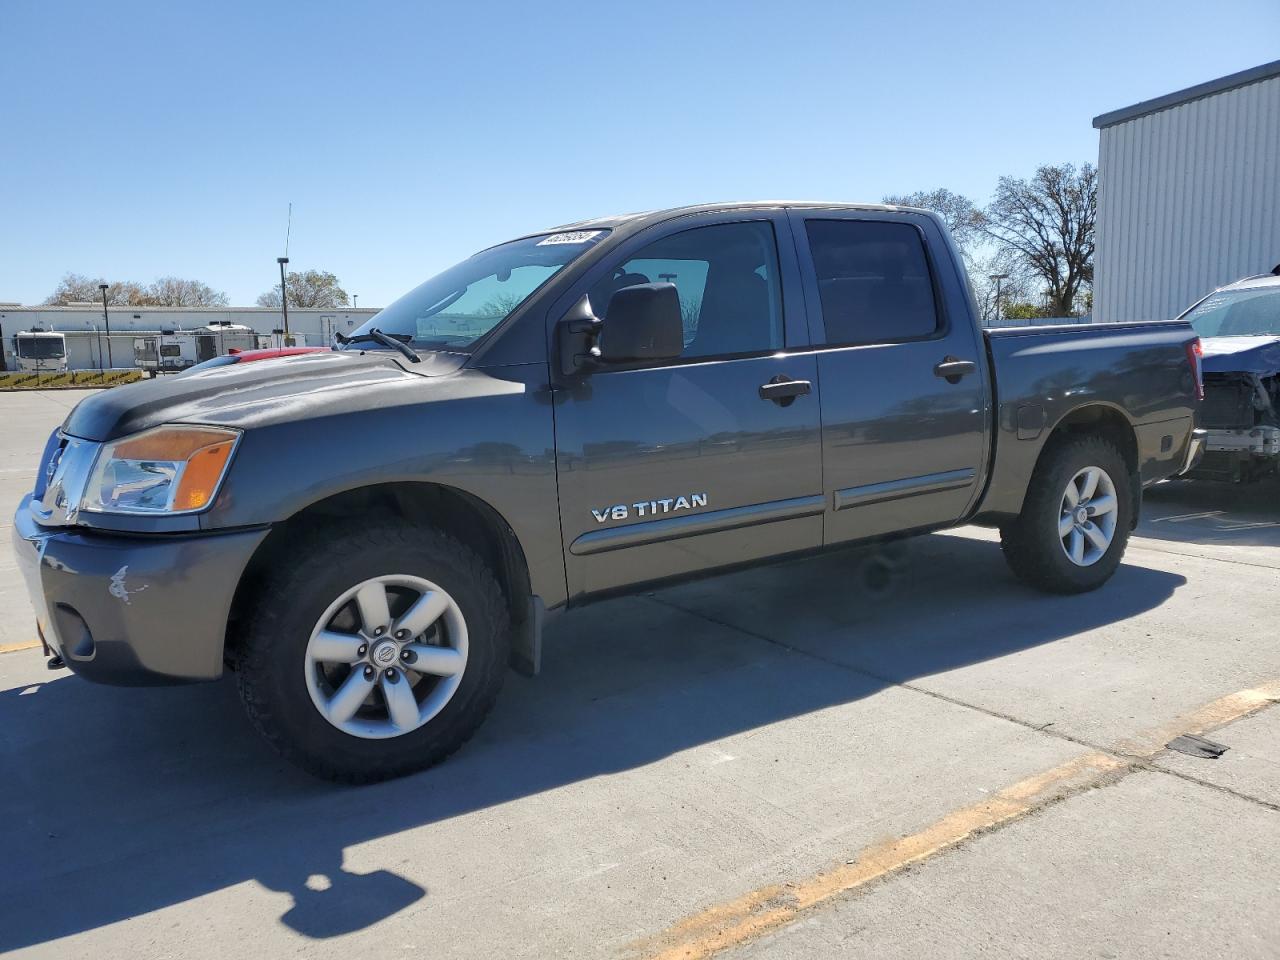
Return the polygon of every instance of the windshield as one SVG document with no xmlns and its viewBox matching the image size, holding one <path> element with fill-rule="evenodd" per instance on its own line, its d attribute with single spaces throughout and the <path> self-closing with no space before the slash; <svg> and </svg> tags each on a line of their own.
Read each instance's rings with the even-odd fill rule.
<svg viewBox="0 0 1280 960">
<path fill-rule="evenodd" d="M 36 337 L 17 335 L 17 341 L 18 357 L 25 359 L 60 359 L 65 356 L 64 341 L 63 337 Z"/>
<path fill-rule="evenodd" d="M 1280 286 L 1217 291 L 1181 317 L 1190 322 L 1198 335 L 1204 338 L 1242 336 L 1273 335 L 1280 336 Z"/>
<path fill-rule="evenodd" d="M 350 334 L 353 338 L 374 329 L 406 340 L 415 349 L 465 352 L 499 324 L 544 283 L 606 236 L 606 229 L 555 233 L 509 242 L 481 252 L 430 279 L 377 314 Z M 360 349 L 386 349 L 374 343 L 361 342 Z"/>
</svg>

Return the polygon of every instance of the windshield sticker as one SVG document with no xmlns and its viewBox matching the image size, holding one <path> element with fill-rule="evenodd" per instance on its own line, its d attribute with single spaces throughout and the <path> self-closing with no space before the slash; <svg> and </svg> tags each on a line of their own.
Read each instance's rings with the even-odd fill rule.
<svg viewBox="0 0 1280 960">
<path fill-rule="evenodd" d="M 562 244 L 576 244 L 585 243 L 601 235 L 603 231 L 596 230 L 592 231 L 574 231 L 549 235 L 535 244 L 539 246 Z"/>
</svg>

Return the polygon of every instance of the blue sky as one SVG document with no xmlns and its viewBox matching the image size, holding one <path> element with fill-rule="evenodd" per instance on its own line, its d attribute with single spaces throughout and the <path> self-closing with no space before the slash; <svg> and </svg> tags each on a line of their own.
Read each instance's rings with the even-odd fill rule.
<svg viewBox="0 0 1280 960">
<path fill-rule="evenodd" d="M 1077 2 L 1068 4 L 787 2 L 507 3 L 71 3 L 7 0 L 0 15 L 0 134 L 0 301 L 40 302 L 67 271 L 145 282 L 169 274 L 201 279 L 246 305 L 273 282 L 284 238 L 286 204 L 295 205 L 290 253 L 295 268 L 331 269 L 363 305 L 383 305 L 445 266 L 492 242 L 573 219 L 705 200 L 783 198 L 877 200 L 886 194 L 945 186 L 983 202 L 1000 174 L 1027 175 L 1040 163 L 1097 161 L 1093 115 L 1280 57 L 1280 2 Z"/>
</svg>

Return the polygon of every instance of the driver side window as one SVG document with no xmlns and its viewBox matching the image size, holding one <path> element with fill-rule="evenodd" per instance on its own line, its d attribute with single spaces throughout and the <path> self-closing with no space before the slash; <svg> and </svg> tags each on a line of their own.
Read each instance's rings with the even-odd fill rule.
<svg viewBox="0 0 1280 960">
<path fill-rule="evenodd" d="M 670 282 L 678 289 L 684 330 L 684 349 L 680 359 L 773 352 L 783 347 L 783 330 L 777 254 L 772 224 L 762 221 L 703 226 L 665 237 L 639 250 L 588 291 L 594 315 L 606 320 L 609 298 L 622 287 L 648 283 Z"/>
</svg>

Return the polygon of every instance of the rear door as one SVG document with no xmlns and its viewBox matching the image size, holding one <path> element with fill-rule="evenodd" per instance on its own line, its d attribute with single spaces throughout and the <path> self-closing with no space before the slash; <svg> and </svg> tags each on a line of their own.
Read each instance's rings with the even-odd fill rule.
<svg viewBox="0 0 1280 960">
<path fill-rule="evenodd" d="M 814 336 L 822 401 L 824 486 L 831 510 L 826 522 L 826 543 L 949 524 L 964 515 L 976 496 L 985 457 L 989 403 L 983 343 L 970 312 L 968 294 L 939 229 L 930 218 L 918 215 L 851 211 L 792 211 L 791 216 L 802 266 L 810 325 Z"/>
<path fill-rule="evenodd" d="M 796 260 L 785 212 L 755 211 L 671 222 L 644 231 L 595 268 L 552 311 L 561 316 L 584 292 L 606 324 L 609 296 L 623 285 L 667 281 L 677 286 L 685 322 L 685 352 L 676 360 L 644 365 L 601 367 L 557 387 L 554 397 L 561 520 L 570 597 L 820 546 L 824 505 L 821 482 L 817 360 L 808 348 Z"/>
</svg>

